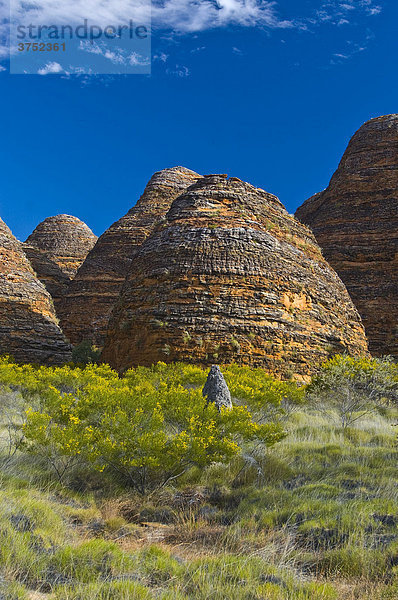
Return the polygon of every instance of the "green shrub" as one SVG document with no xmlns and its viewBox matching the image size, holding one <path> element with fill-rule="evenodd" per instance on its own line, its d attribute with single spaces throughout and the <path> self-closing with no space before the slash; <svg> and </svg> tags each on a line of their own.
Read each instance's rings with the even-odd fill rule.
<svg viewBox="0 0 398 600">
<path fill-rule="evenodd" d="M 320 373 L 313 380 L 308 388 L 308 393 L 318 408 L 330 413 L 334 408 L 339 414 L 342 428 L 348 427 L 369 413 L 375 412 L 377 408 L 398 400 L 398 366 L 391 357 L 377 358 L 356 358 L 348 356 L 336 355 L 322 366 Z"/>
<path fill-rule="evenodd" d="M 97 347 L 90 342 L 92 341 L 85 340 L 73 348 L 72 353 L 72 360 L 74 364 L 79 365 L 85 365 L 95 363 L 99 360 L 101 354 L 101 350 Z"/>
<path fill-rule="evenodd" d="M 60 369 L 21 367 L 6 361 L 0 361 L 0 383 L 17 385 L 26 399 L 38 398 L 39 407 L 27 409 L 27 419 L 23 429 L 26 437 L 26 448 L 48 459 L 60 478 L 79 460 L 101 472 L 107 469 L 117 473 L 120 479 L 143 494 L 180 476 L 193 466 L 204 467 L 214 462 L 227 462 L 241 451 L 242 444 L 253 443 L 271 446 L 284 437 L 283 427 L 273 422 L 262 423 L 260 419 L 253 418 L 247 406 L 235 406 L 230 410 L 218 411 L 214 405 L 207 406 L 199 387 L 193 386 L 199 371 L 188 366 L 159 364 L 151 369 L 144 368 L 132 369 L 121 379 L 107 366 L 88 365 L 84 370 L 65 367 Z M 276 404 L 282 399 L 274 394 L 271 401 Z M 266 396 L 262 404 L 270 404 Z M 199 370 L 202 379 L 207 375 Z M 180 383 L 185 379 L 186 387 Z"/>
</svg>

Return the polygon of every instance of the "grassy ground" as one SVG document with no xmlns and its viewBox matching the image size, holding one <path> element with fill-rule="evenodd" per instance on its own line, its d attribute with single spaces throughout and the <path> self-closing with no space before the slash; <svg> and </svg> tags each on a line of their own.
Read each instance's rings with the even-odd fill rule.
<svg viewBox="0 0 398 600">
<path fill-rule="evenodd" d="M 236 459 L 229 467 L 216 464 L 203 471 L 192 472 L 175 488 L 164 489 L 147 499 L 116 488 L 110 481 L 105 487 L 98 477 L 75 471 L 67 486 L 61 486 L 37 459 L 21 453 L 2 463 L 0 481 L 0 599 L 106 600 L 116 599 L 205 600 L 269 600 L 398 599 L 398 450 L 395 444 L 396 415 L 390 410 L 358 421 L 353 428 L 343 432 L 333 414 L 326 417 L 315 410 L 303 409 L 290 415 L 286 425 L 290 435 L 267 454 Z"/>
</svg>

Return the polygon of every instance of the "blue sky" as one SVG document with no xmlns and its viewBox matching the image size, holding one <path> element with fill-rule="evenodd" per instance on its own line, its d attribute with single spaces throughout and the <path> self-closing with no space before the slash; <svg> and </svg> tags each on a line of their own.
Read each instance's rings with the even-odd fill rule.
<svg viewBox="0 0 398 600">
<path fill-rule="evenodd" d="M 0 214 L 19 239 L 25 239 L 42 218 L 63 212 L 81 217 L 98 235 L 135 204 L 152 173 L 163 168 L 181 164 L 201 173 L 229 173 L 278 195 L 291 213 L 309 196 L 326 187 L 352 134 L 369 118 L 398 111 L 397 52 L 396 29 L 397 6 L 395 0 L 302 1 L 284 0 L 272 4 L 255 0 L 223 0 L 216 6 L 212 1 L 165 0 L 155 7 L 152 43 L 152 75 L 102 76 L 53 74 L 43 75 L 9 75 L 5 47 L 0 68 L 1 159 Z M 121 11 L 125 0 L 112 0 Z M 94 8 L 96 0 L 85 0 L 85 5 Z"/>
</svg>

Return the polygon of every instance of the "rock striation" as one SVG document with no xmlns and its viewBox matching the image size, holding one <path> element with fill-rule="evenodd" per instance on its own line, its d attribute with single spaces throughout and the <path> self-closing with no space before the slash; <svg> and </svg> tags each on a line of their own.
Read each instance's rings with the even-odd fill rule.
<svg viewBox="0 0 398 600">
<path fill-rule="evenodd" d="M 164 222 L 159 225 L 136 252 L 118 302 L 111 317 L 102 359 L 120 371 L 135 365 L 150 365 L 160 360 L 170 362 L 178 360 L 206 364 L 237 362 L 262 367 L 283 377 L 307 377 L 320 362 L 334 352 L 367 353 L 367 344 L 361 320 L 342 282 L 324 259 L 312 233 L 285 210 L 278 198 L 234 177 L 228 179 L 226 175 L 210 175 L 198 180 L 174 201 Z"/>
<path fill-rule="evenodd" d="M 136 250 L 164 217 L 175 198 L 201 176 L 183 167 L 176 167 L 157 172 L 151 179 L 137 203 L 127 214 L 112 225 L 98 240 L 78 272 L 69 289 L 60 313 L 60 317 L 63 329 L 73 344 L 88 340 L 101 347 L 104 343 L 109 317 L 118 297 Z"/>
<path fill-rule="evenodd" d="M 21 245 L 0 218 L 0 355 L 7 354 L 11 355 L 18 361 L 54 365 L 62 364 L 71 359 L 70 347 L 65 340 L 57 322 L 51 297 L 43 285 L 38 279 L 25 255 Z"/>
<path fill-rule="evenodd" d="M 93 247 L 97 238 L 88 226 L 78 218 L 68 215 L 62 214 L 45 219 L 39 224 L 23 245 L 23 249 L 38 277 L 45 286 L 53 298 L 56 309 L 59 309 L 60 304 L 63 300 L 70 282 L 85 259 L 88 253 Z"/>
<path fill-rule="evenodd" d="M 398 115 L 394 114 L 373 119 L 362 126 L 351 140 L 338 168 L 327 189 L 306 201 L 296 212 L 298 219 L 311 227 L 326 258 L 344 282 L 364 322 L 371 352 L 377 355 L 390 354 L 398 358 Z"/>
</svg>

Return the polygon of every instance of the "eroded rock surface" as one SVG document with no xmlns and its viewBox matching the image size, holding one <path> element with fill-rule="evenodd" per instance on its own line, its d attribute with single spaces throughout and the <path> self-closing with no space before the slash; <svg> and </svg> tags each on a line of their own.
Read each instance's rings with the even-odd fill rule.
<svg viewBox="0 0 398 600">
<path fill-rule="evenodd" d="M 97 238 L 88 226 L 78 218 L 63 214 L 48 218 L 39 224 L 23 245 L 23 249 L 38 277 L 50 293 L 53 299 L 57 310 L 65 297 L 69 283 L 85 259 L 88 253 L 93 247 Z"/>
<path fill-rule="evenodd" d="M 376 355 L 391 354 L 398 358 L 398 114 L 375 118 L 364 124 L 352 138 L 340 164 L 327 189 L 306 201 L 297 211 L 296 216 L 312 228 L 326 258 L 344 282 L 363 319 L 369 341 L 370 350 Z"/>
<path fill-rule="evenodd" d="M 13 356 L 17 361 L 45 364 L 61 364 L 71 359 L 70 347 L 66 342 L 57 321 L 52 300 L 49 293 L 38 279 L 25 255 L 21 245 L 0 218 L 0 355 L 8 354 Z"/>
<path fill-rule="evenodd" d="M 236 178 L 213 175 L 198 180 L 173 202 L 166 219 L 146 240 L 138 250 L 111 319 L 102 359 L 121 371 L 133 365 L 150 365 L 160 360 L 169 362 L 178 360 L 203 364 L 235 362 L 265 367 L 271 372 L 285 377 L 309 375 L 323 359 L 336 351 L 358 354 L 367 352 L 367 344 L 361 320 L 342 282 L 324 259 L 312 233 L 288 213 L 276 197 Z"/>
<path fill-rule="evenodd" d="M 68 291 L 65 302 L 61 309 L 60 316 L 63 330 L 74 345 L 88 339 L 99 346 L 103 345 L 110 314 L 118 297 L 136 250 L 153 230 L 164 218 L 173 201 L 185 189 L 198 179 L 199 175 L 183 167 L 176 167 L 159 171 L 152 177 L 139 201 L 127 214 L 112 225 L 98 240 L 79 270 Z"/>
</svg>

